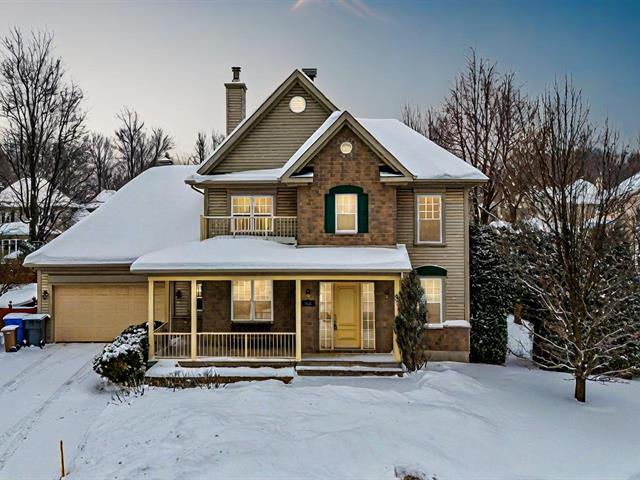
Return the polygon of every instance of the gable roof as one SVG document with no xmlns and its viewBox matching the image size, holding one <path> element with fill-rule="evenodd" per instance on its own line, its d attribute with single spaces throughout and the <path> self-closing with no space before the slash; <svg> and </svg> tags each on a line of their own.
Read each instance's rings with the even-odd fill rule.
<svg viewBox="0 0 640 480">
<path fill-rule="evenodd" d="M 488 178 L 479 170 L 433 142 L 396 119 L 373 119 L 355 118 L 348 112 L 337 111 L 331 114 L 327 119 L 288 160 L 282 168 L 209 175 L 194 174 L 185 179 L 188 184 L 213 183 L 267 183 L 290 182 L 304 180 L 311 181 L 313 174 L 295 176 L 295 173 L 309 161 L 343 125 L 348 125 L 356 131 L 383 160 L 402 174 L 381 174 L 381 178 L 405 181 L 470 182 L 474 183 L 485 182 Z"/>
<path fill-rule="evenodd" d="M 108 202 L 50 242 L 26 257 L 25 265 L 31 267 L 53 265 L 116 265 L 129 264 L 143 254 L 193 240 L 199 240 L 199 217 L 203 209 L 202 195 L 184 185 L 184 178 L 195 170 L 195 166 L 160 166 L 147 170 L 121 188 Z"/>
<path fill-rule="evenodd" d="M 205 175 L 212 171 L 222 160 L 227 152 L 231 150 L 239 140 L 243 138 L 271 109 L 294 84 L 299 83 L 321 104 L 331 111 L 337 110 L 337 108 L 317 87 L 304 73 L 296 68 L 285 80 L 266 100 L 262 102 L 258 108 L 249 116 L 244 119 L 221 143 L 208 159 L 200 165 L 197 171 L 198 174 Z"/>
<path fill-rule="evenodd" d="M 347 111 L 341 112 L 334 112 L 309 138 L 292 156 L 282 168 L 282 179 L 286 181 L 295 172 L 306 165 L 313 157 L 343 126 L 347 125 L 387 164 L 393 168 L 401 172 L 406 179 L 411 179 L 412 175 L 403 164 L 398 161 L 388 150 L 388 149 L 382 144 L 363 127 L 360 122 Z"/>
</svg>

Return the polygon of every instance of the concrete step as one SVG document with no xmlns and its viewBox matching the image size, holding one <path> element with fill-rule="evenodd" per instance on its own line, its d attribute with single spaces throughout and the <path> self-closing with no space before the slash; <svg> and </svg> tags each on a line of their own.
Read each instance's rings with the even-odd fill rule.
<svg viewBox="0 0 640 480">
<path fill-rule="evenodd" d="M 296 368 L 297 375 L 302 376 L 403 376 L 404 370 L 397 364 L 387 366 L 355 365 L 303 365 L 299 364 Z"/>
</svg>

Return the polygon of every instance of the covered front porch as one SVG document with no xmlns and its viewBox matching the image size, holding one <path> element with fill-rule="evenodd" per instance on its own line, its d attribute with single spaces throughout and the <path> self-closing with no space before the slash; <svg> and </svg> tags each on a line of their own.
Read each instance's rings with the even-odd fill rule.
<svg viewBox="0 0 640 480">
<path fill-rule="evenodd" d="M 183 363 L 209 365 L 236 364 L 282 364 L 333 358 L 337 361 L 372 362 L 400 358 L 393 332 L 393 322 L 396 314 L 395 297 L 400 285 L 400 273 L 312 274 L 211 275 L 195 273 L 190 275 L 152 275 L 148 276 L 150 341 L 149 358 L 153 360 L 174 359 Z"/>
</svg>

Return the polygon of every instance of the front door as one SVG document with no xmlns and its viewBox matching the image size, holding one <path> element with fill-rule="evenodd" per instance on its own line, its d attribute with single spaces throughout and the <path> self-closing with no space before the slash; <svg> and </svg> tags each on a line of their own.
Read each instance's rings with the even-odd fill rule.
<svg viewBox="0 0 640 480">
<path fill-rule="evenodd" d="M 335 348 L 356 349 L 360 349 L 360 299 L 359 284 L 355 283 L 343 283 L 337 282 L 335 285 Z"/>
</svg>

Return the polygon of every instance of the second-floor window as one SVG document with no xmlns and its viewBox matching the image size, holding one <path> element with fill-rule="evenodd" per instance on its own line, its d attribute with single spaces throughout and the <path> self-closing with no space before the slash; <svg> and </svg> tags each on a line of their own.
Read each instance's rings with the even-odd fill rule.
<svg viewBox="0 0 640 480">
<path fill-rule="evenodd" d="M 273 284 L 271 280 L 240 280 L 236 281 L 232 281 L 232 321 L 241 322 L 269 322 L 273 320 Z"/>
<path fill-rule="evenodd" d="M 273 227 L 273 196 L 267 195 L 235 195 L 231 197 L 231 226 L 232 232 L 250 232 L 257 231 L 259 232 L 272 231 Z"/>
<path fill-rule="evenodd" d="M 416 202 L 416 212 L 417 216 L 416 221 L 417 239 L 417 243 L 443 243 L 442 220 L 442 195 L 436 194 L 430 195 L 418 195 Z"/>
<path fill-rule="evenodd" d="M 336 194 L 335 197 L 336 206 L 335 215 L 335 233 L 357 233 L 358 229 L 357 213 L 358 209 L 358 194 Z"/>
</svg>

